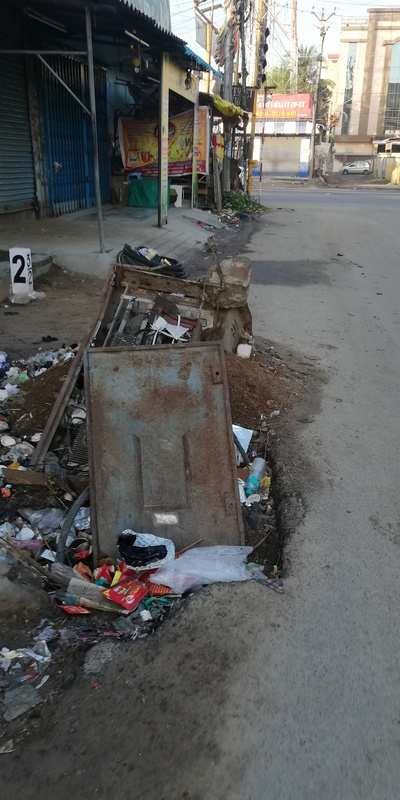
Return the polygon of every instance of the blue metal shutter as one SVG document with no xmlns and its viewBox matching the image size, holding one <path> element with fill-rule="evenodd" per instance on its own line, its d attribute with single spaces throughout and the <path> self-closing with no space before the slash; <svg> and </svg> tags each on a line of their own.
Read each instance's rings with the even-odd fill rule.
<svg viewBox="0 0 400 800">
<path fill-rule="evenodd" d="M 35 194 L 35 188 L 32 147 L 24 64 L 22 57 L 7 55 L 0 57 L 0 212 L 15 210 L 26 207 L 31 207 Z"/>
<path fill-rule="evenodd" d="M 47 182 L 47 213 L 54 216 L 92 207 L 95 203 L 91 123 L 90 118 L 65 89 L 44 66 L 39 66 L 38 83 L 43 130 L 44 152 Z M 110 198 L 110 161 L 107 124 L 106 77 L 103 70 L 96 70 L 96 96 L 102 200 L 106 203 Z M 89 105 L 87 66 L 72 58 L 58 57 L 49 57 L 48 61 L 58 74 L 85 104 Z"/>
</svg>

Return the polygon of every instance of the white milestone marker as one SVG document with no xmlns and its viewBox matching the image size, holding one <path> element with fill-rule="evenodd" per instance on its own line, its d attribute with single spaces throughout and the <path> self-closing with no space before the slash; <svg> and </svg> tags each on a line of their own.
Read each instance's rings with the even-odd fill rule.
<svg viewBox="0 0 400 800">
<path fill-rule="evenodd" d="M 33 278 L 31 249 L 22 247 L 10 248 L 9 253 L 11 280 L 11 295 L 30 295 L 33 291 Z"/>
</svg>

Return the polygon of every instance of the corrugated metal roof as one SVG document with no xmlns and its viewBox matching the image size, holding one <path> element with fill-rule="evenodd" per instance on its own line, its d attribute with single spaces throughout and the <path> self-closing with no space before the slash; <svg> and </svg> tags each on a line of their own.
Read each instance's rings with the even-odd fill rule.
<svg viewBox="0 0 400 800">
<path fill-rule="evenodd" d="M 128 0 L 92 0 L 91 5 L 94 21 L 93 37 L 95 42 L 97 36 L 109 36 L 125 38 L 124 30 L 132 26 L 137 35 L 145 40 L 147 36 L 151 38 L 153 46 L 187 59 L 185 52 L 186 42 L 159 25 L 154 19 L 132 5 Z M 84 34 L 85 29 L 84 12 L 88 0 L 32 0 L 29 4 L 29 10 L 34 11 L 51 20 L 61 23 L 67 30 L 67 34 L 80 35 Z M 26 5 L 26 0 L 5 0 L 5 4 L 14 12 L 18 9 L 22 13 Z M 55 42 L 60 35 L 57 31 L 43 25 L 41 33 L 47 33 L 49 41 Z M 29 36 L 31 48 L 35 45 Z M 26 25 L 25 31 L 28 33 Z"/>
</svg>

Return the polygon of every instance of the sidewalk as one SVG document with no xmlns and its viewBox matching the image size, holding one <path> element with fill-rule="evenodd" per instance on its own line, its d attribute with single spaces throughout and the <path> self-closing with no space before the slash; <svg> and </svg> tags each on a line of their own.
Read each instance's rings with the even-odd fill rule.
<svg viewBox="0 0 400 800">
<path fill-rule="evenodd" d="M 100 277 L 105 276 L 125 242 L 135 247 L 143 245 L 154 248 L 161 254 L 176 258 L 185 265 L 195 252 L 200 253 L 211 234 L 223 227 L 216 215 L 200 209 L 170 207 L 168 215 L 168 224 L 162 228 L 157 227 L 155 210 L 124 207 L 107 206 L 103 208 L 106 250 L 102 255 L 99 251 L 97 218 L 94 210 L 45 219 L 16 222 L 2 218 L 0 228 L 0 251 L 15 246 L 31 247 L 32 252 L 51 256 L 59 266 L 85 274 Z M 212 226 L 206 229 L 203 225 Z"/>
</svg>

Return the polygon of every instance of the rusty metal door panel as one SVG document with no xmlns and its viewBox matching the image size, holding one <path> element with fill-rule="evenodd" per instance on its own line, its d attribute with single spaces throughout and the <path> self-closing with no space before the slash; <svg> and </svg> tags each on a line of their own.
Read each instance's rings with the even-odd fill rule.
<svg viewBox="0 0 400 800">
<path fill-rule="evenodd" d="M 209 544 L 238 544 L 242 542 L 243 525 L 237 490 L 228 392 L 223 349 L 219 343 L 197 345 L 124 348 L 98 348 L 87 351 L 85 358 L 85 377 L 88 410 L 90 467 L 92 479 L 91 496 L 98 553 L 114 554 L 118 534 L 125 528 L 169 536 L 179 547 L 204 536 Z"/>
</svg>

